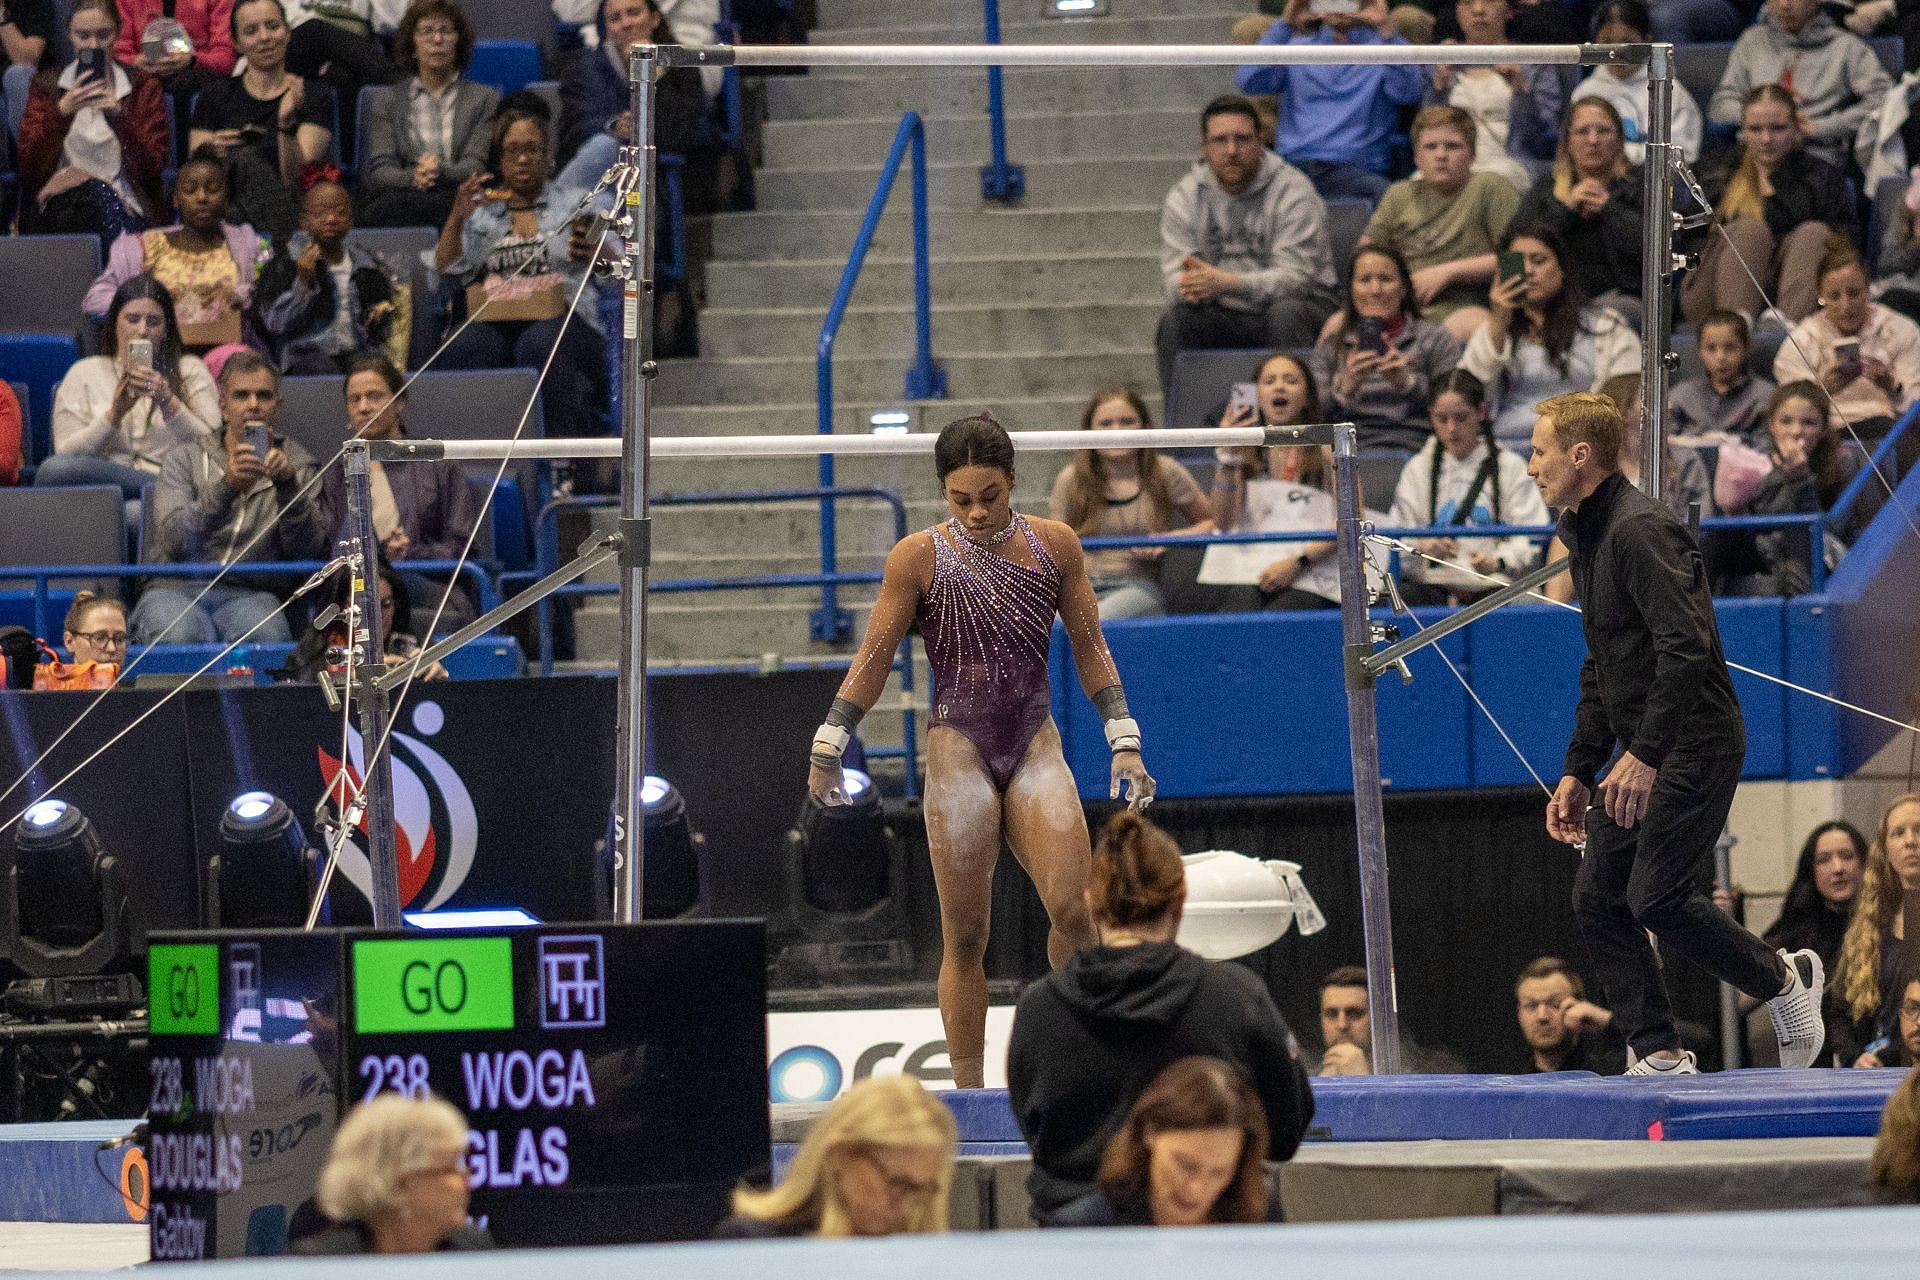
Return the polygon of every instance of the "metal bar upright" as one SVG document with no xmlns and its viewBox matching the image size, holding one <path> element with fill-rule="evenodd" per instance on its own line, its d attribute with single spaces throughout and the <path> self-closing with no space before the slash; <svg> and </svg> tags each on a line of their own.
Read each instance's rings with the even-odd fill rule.
<svg viewBox="0 0 1920 1280">
<path fill-rule="evenodd" d="M 1024 171 L 1022 167 L 1008 163 L 1002 67 L 990 64 L 987 68 L 990 163 L 981 170 L 982 199 L 1009 203 L 1024 196 Z M 984 0 L 984 38 L 987 45 L 1001 44 L 999 0 Z"/>
<path fill-rule="evenodd" d="M 1373 1069 L 1374 1074 L 1397 1074 L 1402 1071 L 1390 912 L 1374 678 L 1364 665 L 1372 645 L 1356 463 L 1357 431 L 1349 424 L 1334 430 L 1337 516 L 1336 533 L 1339 560 L 1343 648 L 1353 781 Z"/>
<path fill-rule="evenodd" d="M 389 695 L 376 679 L 383 671 L 384 638 L 379 600 L 379 544 L 374 531 L 371 507 L 371 462 L 367 442 L 355 439 L 345 445 L 344 470 L 348 502 L 347 523 L 352 550 L 353 626 L 347 642 L 360 647 L 354 693 L 359 708 L 366 828 L 372 885 L 372 920 L 375 928 L 394 929 L 402 925 L 388 730 L 391 709 Z"/>
<path fill-rule="evenodd" d="M 1648 61 L 1648 104 L 1647 141 L 1642 173 L 1646 244 L 1642 267 L 1642 295 L 1645 313 L 1641 385 L 1641 436 L 1640 483 L 1642 490 L 1658 499 L 1663 492 L 1666 407 L 1670 351 L 1673 207 L 1673 166 L 1680 157 L 1671 140 L 1672 97 L 1674 82 L 1673 45 L 1653 44 Z"/>
<path fill-rule="evenodd" d="M 642 43 L 632 47 L 629 69 L 636 180 L 627 190 L 625 214 L 630 223 L 626 239 L 627 271 L 622 319 L 621 375 L 625 413 L 620 475 L 620 581 L 621 641 L 618 672 L 619 700 L 616 717 L 616 786 L 611 847 L 613 912 L 617 921 L 638 922 L 643 915 L 644 813 L 643 791 L 648 737 L 647 704 L 647 651 L 650 548 L 650 444 L 655 305 L 654 256 L 656 228 L 655 47 Z"/>
</svg>

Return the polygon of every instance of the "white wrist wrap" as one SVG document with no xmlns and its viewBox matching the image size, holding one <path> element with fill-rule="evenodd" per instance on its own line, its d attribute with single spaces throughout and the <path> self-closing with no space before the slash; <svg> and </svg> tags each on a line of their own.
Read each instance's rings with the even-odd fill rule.
<svg viewBox="0 0 1920 1280">
<path fill-rule="evenodd" d="M 1141 733 L 1137 720 L 1129 716 L 1105 721 L 1104 730 L 1111 751 L 1131 750 L 1136 751 L 1140 749 Z"/>
<path fill-rule="evenodd" d="M 816 729 L 813 738 L 813 745 L 817 748 L 824 748 L 831 754 L 838 756 L 842 754 L 851 739 L 851 731 L 844 727 L 824 723 Z"/>
</svg>

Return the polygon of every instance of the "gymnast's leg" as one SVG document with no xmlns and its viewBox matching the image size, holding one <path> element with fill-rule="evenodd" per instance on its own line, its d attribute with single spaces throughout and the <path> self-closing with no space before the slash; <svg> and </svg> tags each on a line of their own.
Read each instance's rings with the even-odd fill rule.
<svg viewBox="0 0 1920 1280">
<path fill-rule="evenodd" d="M 983 959 L 989 934 L 993 875 L 1001 846 L 1002 798 L 972 742 L 956 729 L 942 725 L 929 730 L 925 814 L 931 861 L 939 897 L 943 951 L 938 983 L 938 996 L 955 1085 L 975 1089 L 984 1084 L 985 1021 L 988 996 Z"/>
<path fill-rule="evenodd" d="M 1024 760 L 1010 782 L 1003 801 L 1005 830 L 1014 856 L 1033 881 L 1051 921 L 1048 948 L 1050 964 L 1057 970 L 1076 952 L 1095 943 L 1086 894 L 1090 870 L 1090 839 L 1075 781 L 1063 757 L 1060 736 L 1050 717 L 1035 734 Z"/>
</svg>

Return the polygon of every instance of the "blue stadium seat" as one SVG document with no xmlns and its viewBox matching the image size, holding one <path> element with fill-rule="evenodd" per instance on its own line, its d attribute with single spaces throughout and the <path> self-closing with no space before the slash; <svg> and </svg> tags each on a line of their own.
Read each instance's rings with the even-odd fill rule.
<svg viewBox="0 0 1920 1280">
<path fill-rule="evenodd" d="M 482 39 L 475 44 L 471 62 L 465 74 L 472 81 L 493 86 L 504 95 L 515 92 L 531 82 L 540 80 L 542 76 L 540 47 L 532 41 L 520 39 Z"/>
<path fill-rule="evenodd" d="M 57 643 L 60 621 L 78 589 L 88 589 L 126 597 L 126 586 L 117 580 L 58 579 L 51 582 L 47 607 L 43 618 L 34 617 L 32 582 L 7 582 L 5 566 L 77 564 L 122 564 L 126 562 L 124 498 L 118 486 L 82 486 L 51 488 L 20 487 L 0 488 L 0 584 L 0 625 L 19 625 Z"/>
<path fill-rule="evenodd" d="M 1338 200 L 1326 202 L 1327 224 L 1333 263 L 1336 274 L 1344 281 L 1348 263 L 1355 251 L 1372 213 L 1372 206 L 1365 201 Z"/>
<path fill-rule="evenodd" d="M 532 0 L 465 0 L 463 7 L 473 27 L 477 40 L 522 40 L 543 48 L 553 38 L 555 24 L 549 5 Z"/>
<path fill-rule="evenodd" d="M 1675 47 L 1674 66 L 1677 80 L 1693 97 L 1704 115 L 1712 94 L 1724 74 L 1732 48 L 1730 41 L 1680 45 Z"/>
<path fill-rule="evenodd" d="M 0 334 L 47 334 L 78 335 L 87 324 L 81 310 L 81 300 L 103 267 L 98 237 L 85 234 L 0 237 Z"/>
<path fill-rule="evenodd" d="M 1865 249 L 1867 255 L 1870 275 L 1877 274 L 1885 237 L 1890 234 L 1898 234 L 1899 218 L 1907 192 L 1909 180 L 1905 175 L 1882 178 L 1873 194 Z"/>
<path fill-rule="evenodd" d="M 1163 410 L 1162 426 L 1184 428 L 1216 425 L 1218 412 L 1225 401 L 1232 383 L 1251 380 L 1254 367 L 1266 352 L 1264 348 L 1182 351 L 1176 357 L 1173 374 Z"/>
<path fill-rule="evenodd" d="M 69 368 L 80 356 L 78 344 L 70 334 L 0 334 L 0 378 L 24 384 L 28 388 L 31 416 L 28 421 L 29 461 L 38 461 L 51 453 L 51 422 L 54 393 Z"/>
</svg>

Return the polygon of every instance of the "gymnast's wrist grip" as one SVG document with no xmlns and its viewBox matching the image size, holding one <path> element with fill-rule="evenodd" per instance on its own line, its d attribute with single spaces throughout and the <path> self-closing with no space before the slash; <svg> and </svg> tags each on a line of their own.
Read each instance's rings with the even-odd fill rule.
<svg viewBox="0 0 1920 1280">
<path fill-rule="evenodd" d="M 1105 734 L 1112 752 L 1117 753 L 1123 751 L 1140 751 L 1141 737 L 1139 723 L 1130 716 L 1106 720 L 1104 727 Z"/>
<path fill-rule="evenodd" d="M 813 736 L 810 759 L 816 764 L 826 767 L 838 762 L 866 711 L 846 698 L 836 697 L 831 705 L 825 721 L 816 730 Z"/>
</svg>

